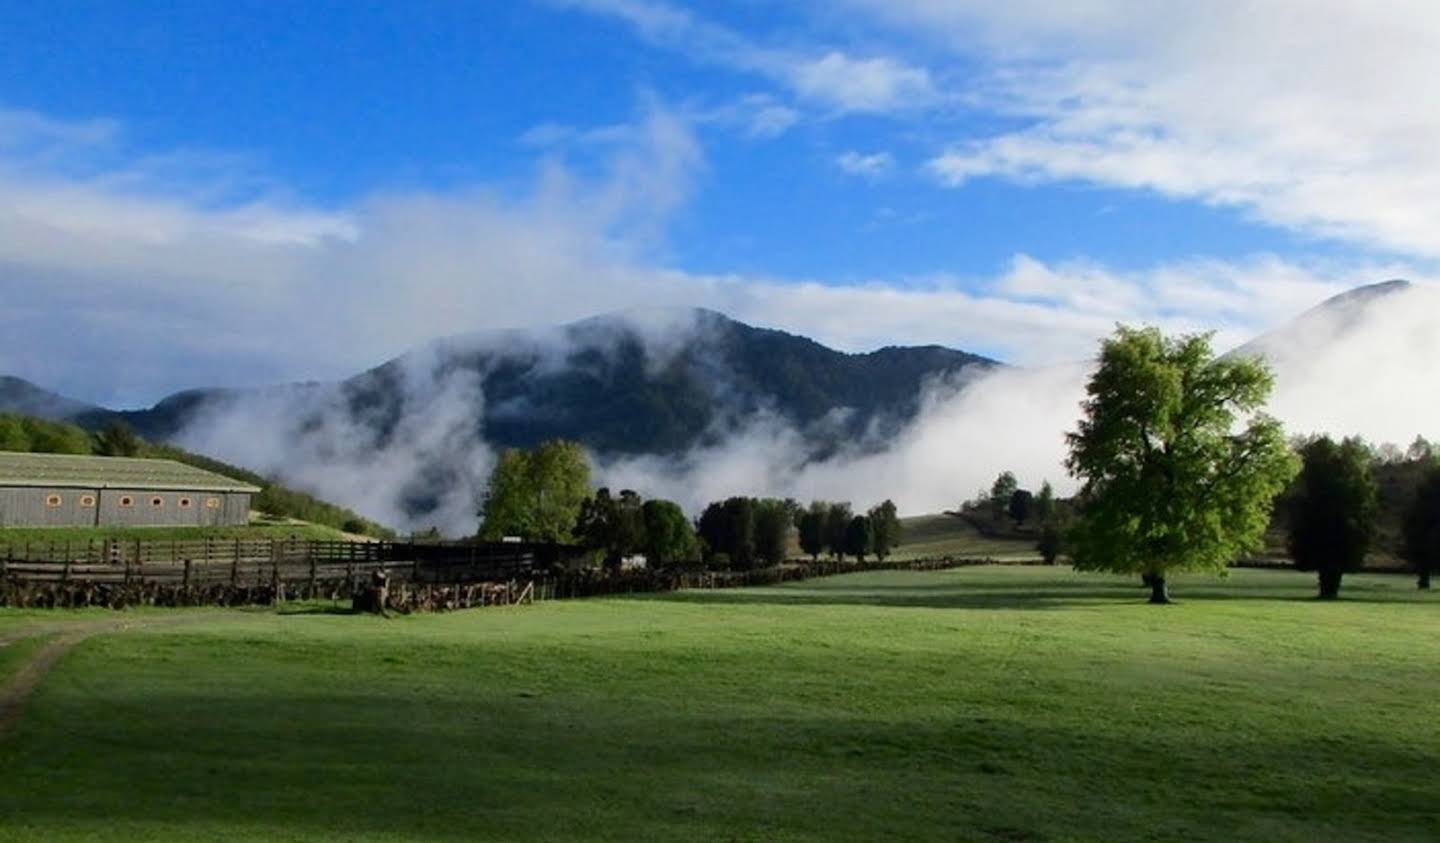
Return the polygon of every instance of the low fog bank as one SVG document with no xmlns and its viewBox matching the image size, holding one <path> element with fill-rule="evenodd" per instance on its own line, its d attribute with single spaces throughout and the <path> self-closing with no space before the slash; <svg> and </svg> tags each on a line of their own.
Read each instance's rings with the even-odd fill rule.
<svg viewBox="0 0 1440 843">
<path fill-rule="evenodd" d="M 1276 386 L 1269 411 L 1281 419 L 1292 433 L 1359 434 L 1372 443 L 1390 442 L 1405 447 L 1419 434 L 1435 440 L 1440 432 L 1440 289 L 1418 285 L 1371 298 L 1362 296 L 1331 303 L 1311 311 L 1283 329 L 1262 337 L 1242 349 L 1263 356 L 1276 371 Z"/>
<path fill-rule="evenodd" d="M 478 375 L 461 370 L 438 375 L 432 361 L 413 354 L 402 365 L 403 396 L 397 424 L 385 435 L 372 417 L 354 414 L 339 386 L 269 390 L 246 395 L 208 409 L 175 439 L 182 447 L 236 463 L 338 504 L 385 525 L 408 531 L 437 526 L 448 535 L 463 535 L 475 532 L 477 506 L 495 457 L 478 433 L 484 398 Z M 426 511 L 422 518 L 414 514 L 417 509 Z"/>
<path fill-rule="evenodd" d="M 1077 364 L 1034 370 L 1004 369 L 930 384 L 916 418 L 877 453 L 861 445 L 825 460 L 806 462 L 802 433 L 772 416 L 761 417 L 719 445 L 696 450 L 678 459 L 647 457 L 598 461 L 597 474 L 602 482 L 676 500 L 693 513 L 710 501 L 738 494 L 850 501 L 863 508 L 890 497 L 902 513 L 914 514 L 952 509 L 991 483 L 1000 471 L 1009 470 L 1036 489 L 1047 478 L 1060 489 L 1068 488 L 1063 465 L 1066 432 L 1078 414 L 1087 366 Z"/>
<path fill-rule="evenodd" d="M 890 497 L 905 515 L 952 509 L 1008 469 L 1029 489 L 1049 479 L 1063 495 L 1075 487 L 1064 471 L 1065 433 L 1075 428 L 1091 362 L 1032 369 L 997 369 L 927 385 L 919 414 L 897 434 L 866 436 L 826 460 L 806 461 L 806 435 L 773 412 L 754 413 L 731 435 L 677 457 L 592 455 L 596 483 L 676 500 L 693 515 L 709 501 L 738 494 L 850 501 L 863 508 Z M 402 359 L 399 369 L 403 398 L 394 428 L 349 407 L 339 387 L 294 388 L 259 392 L 211 409 L 177 437 L 180 445 L 258 470 L 404 531 L 437 526 L 449 536 L 471 534 L 494 454 L 483 440 L 483 371 L 439 365 L 450 354 L 495 346 L 524 347 L 558 367 L 578 336 L 592 343 L 601 323 L 580 323 L 586 330 L 451 338 Z M 1421 287 L 1319 309 L 1240 350 L 1263 354 L 1275 368 L 1278 383 L 1269 409 L 1294 433 L 1360 434 L 1370 441 L 1406 445 L 1418 434 L 1440 439 L 1440 394 L 1433 382 L 1440 365 L 1440 307 L 1435 289 Z M 641 311 L 626 317 L 657 362 L 683 348 L 704 322 L 670 313 Z M 716 373 L 716 390 L 726 389 L 724 373 Z"/>
</svg>

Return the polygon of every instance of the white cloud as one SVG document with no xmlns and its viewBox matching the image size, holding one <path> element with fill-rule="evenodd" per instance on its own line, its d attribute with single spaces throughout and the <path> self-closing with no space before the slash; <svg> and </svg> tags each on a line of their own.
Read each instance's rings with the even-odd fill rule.
<svg viewBox="0 0 1440 843">
<path fill-rule="evenodd" d="M 815 337 L 847 351 L 898 343 L 941 343 L 1024 363 L 1083 358 L 1116 321 L 1148 321 L 1173 329 L 1219 328 L 1223 341 L 1239 342 L 1334 292 L 1370 279 L 1422 275 L 1405 264 L 1297 263 L 1263 255 L 1240 261 L 1186 260 L 1122 272 L 1082 261 L 1047 263 L 1019 254 L 1007 269 L 989 278 L 901 277 L 839 287 L 819 280 L 693 274 L 656 265 L 652 248 L 704 162 L 703 149 L 682 117 L 654 107 L 633 125 L 610 128 L 605 176 L 582 180 L 558 158 L 547 159 L 530 194 L 509 199 L 484 190 L 377 195 L 343 208 L 323 210 L 256 200 L 239 207 L 215 207 L 186 193 L 116 188 L 104 176 L 67 179 L 57 174 L 21 178 L 0 162 L 0 352 L 0 370 L 73 392 L 77 397 L 133 405 L 196 385 L 244 385 L 348 375 L 440 335 L 574 320 L 600 312 L 636 306 L 707 306 L 753 322 Z"/>
<path fill-rule="evenodd" d="M 1227 3 L 1158 4 L 1133 0 L 1091 0 L 1060 5 L 1029 0 L 999 4 L 967 0 L 848 0 L 855 6 L 981 67 L 961 96 L 975 108 L 1019 121 L 1018 129 L 962 137 L 930 164 L 943 183 L 957 185 L 984 175 L 1030 182 L 1078 180 L 1240 208 L 1268 223 L 1417 256 L 1440 257 L 1440 110 L 1428 107 L 1433 79 L 1440 75 L 1440 7 L 1426 0 Z"/>
<path fill-rule="evenodd" d="M 836 158 L 836 163 L 839 168 L 847 173 L 871 179 L 877 179 L 889 174 L 895 167 L 894 157 L 888 152 L 865 154 L 850 149 Z"/>
<path fill-rule="evenodd" d="M 838 113 L 884 113 L 931 105 L 936 98 L 936 88 L 928 70 L 889 56 L 877 55 L 858 56 L 836 49 L 810 51 L 766 46 L 737 32 L 666 3 L 649 0 L 549 0 L 554 5 L 615 17 L 628 23 L 643 38 L 657 46 L 672 49 L 697 62 L 720 65 L 770 78 L 803 98 Z"/>
<path fill-rule="evenodd" d="M 188 178 L 170 192 L 116 181 L 99 172 L 76 177 L 0 164 L 0 369 L 91 399 L 133 405 L 196 385 L 248 385 L 349 375 L 440 335 L 565 321 L 634 306 L 707 306 L 751 322 L 804 334 L 848 351 L 890 344 L 945 344 L 1027 364 L 1084 358 L 1117 321 L 1156 323 L 1170 329 L 1219 329 L 1222 342 L 1238 343 L 1345 287 L 1389 276 L 1426 277 L 1418 267 L 1401 263 L 1298 262 L 1262 255 L 1235 261 L 1189 259 L 1122 271 L 1083 261 L 1043 262 L 1022 254 L 991 277 L 884 277 L 844 287 L 809 279 L 694 274 L 665 267 L 653 257 L 667 220 L 688 196 L 705 155 L 685 118 L 653 105 L 635 123 L 605 128 L 603 176 L 584 180 L 565 165 L 563 155 L 546 157 L 528 194 L 508 198 L 483 189 L 436 193 L 379 194 L 334 210 L 256 198 L 238 206 L 217 205 Z"/>
<path fill-rule="evenodd" d="M 794 65 L 789 72 L 791 83 L 798 93 L 848 112 L 880 112 L 927 105 L 934 95 L 934 86 L 927 70 L 884 57 L 857 59 L 833 50 L 819 58 Z"/>
<path fill-rule="evenodd" d="M 750 115 L 748 131 L 751 136 L 761 138 L 772 138 L 780 136 L 796 124 L 800 118 L 799 112 L 787 106 L 772 103 L 758 106 Z"/>
<path fill-rule="evenodd" d="M 260 198 L 218 206 L 193 177 L 161 192 L 153 180 L 116 179 L 100 165 L 66 175 L 97 144 L 101 160 L 118 156 L 102 138 L 58 124 L 28 143 L 24 169 L 0 155 L 0 369 L 92 399 L 135 406 L 183 386 L 260 384 L 345 377 L 442 335 L 567 321 L 614 309 L 643 306 L 651 333 L 677 340 L 664 306 L 708 306 L 751 322 L 807 335 L 849 351 L 891 344 L 943 343 L 1024 363 L 1084 361 L 1116 321 L 1157 323 L 1168 330 L 1220 329 L 1219 347 L 1231 346 L 1356 283 L 1421 272 L 1402 264 L 1290 261 L 1263 255 L 1237 261 L 1190 259 L 1124 271 L 1084 261 L 1044 262 L 1021 253 L 991 278 L 883 278 L 844 287 L 815 280 L 693 274 L 658 266 L 649 247 L 704 165 L 703 150 L 685 118 L 654 105 L 633 123 L 603 129 L 608 164 L 599 179 L 581 179 L 557 156 L 546 159 L 530 192 L 509 198 L 485 190 L 377 195 L 336 210 Z M 773 417 L 757 416 L 740 435 L 679 459 L 606 461 L 601 477 L 691 502 L 742 491 L 856 499 L 879 491 L 913 513 L 948 506 L 1003 468 L 1017 470 L 1032 484 L 1060 477 L 1061 435 L 1074 421 L 1083 363 L 986 378 L 963 391 L 936 384 L 919 419 L 879 453 L 796 466 L 795 432 Z M 481 395 L 472 381 L 416 377 L 405 397 L 420 408 L 393 443 L 381 445 L 322 402 L 298 404 L 325 435 L 301 435 L 294 396 L 283 392 L 189 430 L 185 442 L 286 477 L 389 522 L 402 523 L 408 482 L 444 484 L 442 507 L 427 517 L 457 531 L 472 523 L 477 483 L 490 463 L 489 450 L 469 436 Z M 1285 360 L 1276 404 L 1301 429 L 1320 428 L 1407 439 L 1440 423 L 1430 392 L 1414 388 L 1436 367 L 1433 307 L 1395 305 L 1412 321 L 1343 346 L 1321 341 L 1304 346 L 1326 365 L 1304 368 Z M 46 158 L 46 144 L 66 166 L 50 171 L 29 165 Z"/>
</svg>

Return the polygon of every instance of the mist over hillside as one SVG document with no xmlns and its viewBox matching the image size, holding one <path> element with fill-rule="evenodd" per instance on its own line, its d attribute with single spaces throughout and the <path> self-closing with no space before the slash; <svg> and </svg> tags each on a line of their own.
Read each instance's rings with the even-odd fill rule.
<svg viewBox="0 0 1440 843">
<path fill-rule="evenodd" d="M 693 511 L 718 496 L 747 494 L 852 500 L 861 506 L 889 497 L 910 514 L 953 507 L 1003 470 L 1014 470 L 1026 486 L 1049 480 L 1065 491 L 1064 436 L 1077 419 L 1089 362 L 1025 370 L 943 347 L 891 347 L 865 354 L 841 354 L 803 337 L 746 325 L 710 311 L 660 308 L 612 314 L 552 328 L 448 337 L 342 382 L 232 391 L 198 390 L 173 395 L 148 410 L 114 413 L 14 385 L 0 394 L 95 427 L 120 417 L 144 434 L 270 474 L 402 529 L 436 526 L 455 535 L 474 530 L 477 505 L 496 450 L 562 436 L 583 442 L 594 456 L 597 482 L 675 499 Z M 1440 307 L 1433 289 L 1391 281 L 1334 298 L 1233 352 L 1264 355 L 1277 370 L 1273 410 L 1293 432 L 1359 433 L 1375 441 L 1407 442 L 1419 433 L 1440 434 L 1440 400 L 1428 385 L 1440 361 Z"/>
</svg>

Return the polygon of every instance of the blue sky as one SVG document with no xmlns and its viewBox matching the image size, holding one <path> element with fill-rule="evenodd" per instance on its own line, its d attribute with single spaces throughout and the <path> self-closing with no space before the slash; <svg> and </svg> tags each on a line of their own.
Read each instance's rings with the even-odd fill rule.
<svg viewBox="0 0 1440 843">
<path fill-rule="evenodd" d="M 0 290 L 11 303 L 0 368 L 91 399 L 142 404 L 180 387 L 341 376 L 438 335 L 574 318 L 600 310 L 658 303 L 706 305 L 855 350 L 889 342 L 941 342 L 1027 363 L 1076 357 L 1115 320 L 1216 328 L 1237 341 L 1342 288 L 1399 274 L 1429 279 L 1437 257 L 1437 116 L 1416 107 L 1436 69 L 1436 15 L 1425 5 L 1372 13 L 1343 2 L 1301 20 L 1287 3 L 1236 4 L 1209 12 L 1157 12 L 1150 4 L 1088 0 L 1058 12 L 1041 3 L 844 0 L 830 4 L 682 3 L 616 0 L 491 3 L 0 2 L 0 226 Z M 127 349 L 123 368 L 96 367 L 113 347 Z"/>
</svg>

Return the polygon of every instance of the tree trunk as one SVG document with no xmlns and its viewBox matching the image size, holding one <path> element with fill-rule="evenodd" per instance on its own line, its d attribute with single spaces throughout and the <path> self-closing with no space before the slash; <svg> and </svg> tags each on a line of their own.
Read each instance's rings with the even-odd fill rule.
<svg viewBox="0 0 1440 843">
<path fill-rule="evenodd" d="M 1142 586 L 1149 588 L 1153 587 L 1153 582 L 1156 575 L 1146 572 L 1141 575 Z"/>
<path fill-rule="evenodd" d="M 1326 600 L 1333 600 L 1338 598 L 1342 579 L 1343 571 L 1335 570 L 1321 570 L 1319 574 L 1319 599 Z"/>
<path fill-rule="evenodd" d="M 1431 586 L 1431 572 L 1427 569 L 1423 569 L 1419 572 L 1418 579 L 1418 588 L 1421 590 L 1430 590 Z"/>
<path fill-rule="evenodd" d="M 1165 579 L 1163 575 L 1151 574 L 1147 575 L 1151 589 L 1151 595 L 1148 603 L 1159 605 L 1171 603 L 1169 598 Z"/>
</svg>

